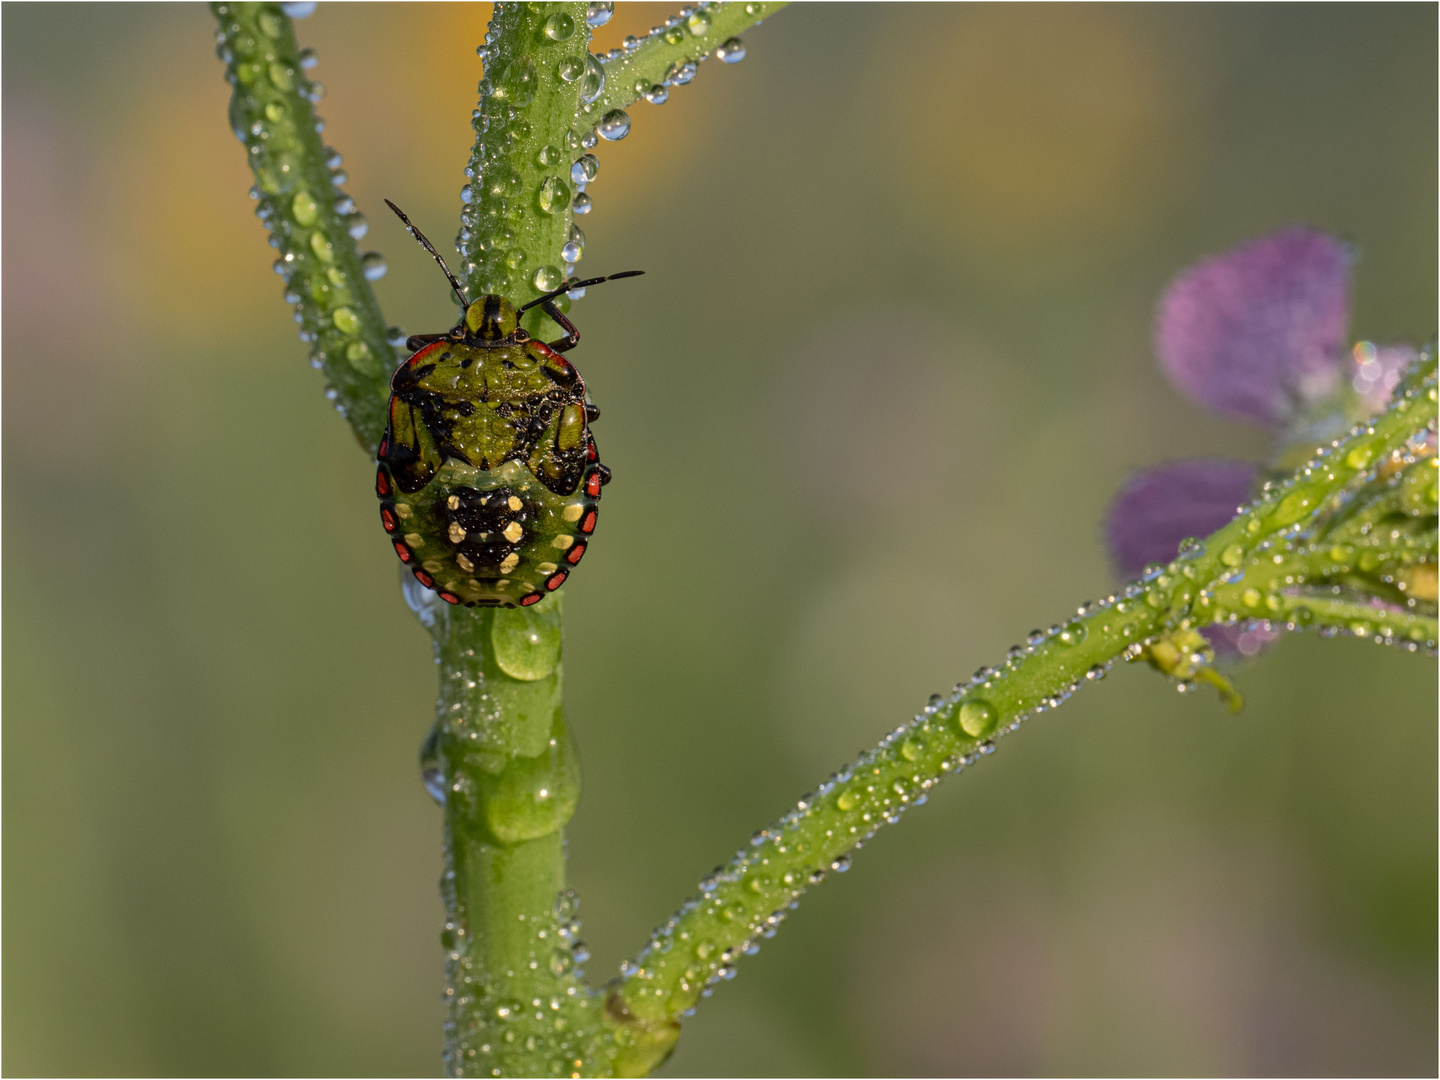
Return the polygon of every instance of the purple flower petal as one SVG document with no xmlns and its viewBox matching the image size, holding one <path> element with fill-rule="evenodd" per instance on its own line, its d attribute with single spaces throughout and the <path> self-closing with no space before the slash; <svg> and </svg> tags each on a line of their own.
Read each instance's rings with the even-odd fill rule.
<svg viewBox="0 0 1440 1080">
<path fill-rule="evenodd" d="M 1354 362 L 1352 385 L 1363 405 L 1371 414 L 1380 412 L 1388 404 L 1392 391 L 1408 367 L 1419 354 L 1415 347 L 1405 344 L 1375 346 L 1366 340 L 1356 344 L 1351 352 Z"/>
<path fill-rule="evenodd" d="M 1259 621 L 1222 625 L 1213 625 L 1203 628 L 1201 632 L 1210 642 L 1215 651 L 1217 660 L 1223 662 L 1231 662 L 1256 655 L 1282 636 L 1283 630 L 1268 621 Z"/>
<path fill-rule="evenodd" d="M 1247 242 L 1226 253 L 1200 262 L 1173 281 L 1158 305 L 1154 345 L 1163 367 L 1174 383 L 1196 401 L 1217 412 L 1270 425 L 1281 425 L 1298 405 L 1330 392 L 1338 376 L 1349 315 L 1349 257 L 1339 241 L 1325 233 L 1296 227 Z"/>
<path fill-rule="evenodd" d="M 1188 537 L 1205 537 L 1232 519 L 1238 507 L 1249 500 L 1257 479 L 1258 467 L 1252 463 L 1214 460 L 1177 461 L 1135 474 L 1113 501 L 1108 514 L 1107 531 L 1111 553 L 1121 574 L 1128 578 L 1138 575 L 1145 565 L 1152 562 L 1167 563 L 1177 555 L 1179 542 Z"/>
</svg>

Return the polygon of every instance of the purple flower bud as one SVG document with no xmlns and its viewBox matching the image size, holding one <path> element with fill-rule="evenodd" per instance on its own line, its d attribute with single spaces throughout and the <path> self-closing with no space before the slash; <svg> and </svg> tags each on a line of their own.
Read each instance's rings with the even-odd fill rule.
<svg viewBox="0 0 1440 1080">
<path fill-rule="evenodd" d="M 1213 460 L 1178 461 L 1135 474 L 1112 502 L 1108 515 L 1107 530 L 1112 557 L 1123 577 L 1135 577 L 1150 562 L 1167 563 L 1177 555 L 1179 543 L 1187 537 L 1205 537 L 1231 520 L 1240 506 L 1249 501 L 1258 476 L 1258 467 L 1250 463 Z"/>
<path fill-rule="evenodd" d="M 1328 393 L 1338 379 L 1349 315 L 1349 256 L 1338 239 L 1318 231 L 1295 227 L 1244 243 L 1224 254 L 1204 260 L 1173 281 L 1157 307 L 1155 349 L 1170 379 L 1194 400 L 1217 412 L 1274 426 L 1284 423 L 1297 407 Z"/>
</svg>

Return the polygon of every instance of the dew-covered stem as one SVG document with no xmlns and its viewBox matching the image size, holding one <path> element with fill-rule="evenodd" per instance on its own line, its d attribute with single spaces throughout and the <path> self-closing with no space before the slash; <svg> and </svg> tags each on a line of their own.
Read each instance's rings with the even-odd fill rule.
<svg viewBox="0 0 1440 1080">
<path fill-rule="evenodd" d="M 250 191 L 277 255 L 274 267 L 284 282 L 285 300 L 293 306 L 302 339 L 309 345 L 311 364 L 324 372 L 328 396 L 352 425 L 362 446 L 373 455 L 383 433 L 389 379 L 396 357 L 369 281 L 384 272 L 384 260 L 374 253 L 362 254 L 356 242 L 366 233 L 366 221 L 339 187 L 346 178 L 339 153 L 325 146 L 313 104 L 323 95 L 323 87 L 309 77 L 314 53 L 299 49 L 292 21 L 276 3 L 225 2 L 211 5 L 218 22 L 217 53 L 226 65 L 226 78 L 233 88 L 229 117 L 232 130 L 243 145 L 256 182 Z"/>
<path fill-rule="evenodd" d="M 472 120 L 476 137 L 461 193 L 461 225 L 455 244 L 463 259 L 459 273 L 471 298 L 485 293 L 502 294 L 519 305 L 561 285 L 583 253 L 584 239 L 573 231 L 573 168 L 584 153 L 576 126 L 585 78 L 591 67 L 586 3 L 498 4 L 479 52 L 485 67 Z M 535 308 L 526 324 L 532 333 L 554 338 L 560 331 Z"/>
<path fill-rule="evenodd" d="M 607 1075 L 614 1049 L 603 1036 L 599 1001 L 582 982 L 585 949 L 578 936 L 574 897 L 565 890 L 563 827 L 573 813 L 579 794 L 579 773 L 561 702 L 560 596 L 554 595 L 530 609 L 469 611 L 450 607 L 411 582 L 406 595 L 434 636 L 441 683 L 436 723 L 422 761 L 428 787 L 444 806 L 446 870 L 441 889 L 447 916 L 441 941 L 446 951 L 447 1015 L 444 1054 L 447 1075 Z"/>
<path fill-rule="evenodd" d="M 612 986 L 607 1014 L 642 1032 L 658 1032 L 688 1013 L 716 984 L 735 975 L 737 961 L 773 935 L 807 888 L 849 866 L 849 853 L 909 808 L 924 802 L 935 784 L 994 750 L 996 738 L 1018 728 L 1027 716 L 1056 707 L 1084 685 L 1103 678 L 1118 659 L 1137 660 L 1169 636 L 1192 632 L 1230 615 L 1217 600 L 1217 586 L 1254 558 L 1256 567 L 1294 540 L 1304 542 L 1350 500 L 1364 504 L 1366 490 L 1392 483 L 1391 473 L 1430 466 L 1437 397 L 1433 357 L 1427 356 L 1402 383 L 1389 410 L 1330 446 L 1317 448 L 1310 461 L 1285 480 L 1272 484 L 1248 507 L 1205 541 L 1186 545 L 1178 558 L 1098 604 L 1083 604 L 1067 621 L 1033 633 L 996 668 L 983 668 L 944 699 L 937 694 L 915 720 L 894 730 L 876 748 L 831 777 L 700 883 L 700 894 L 687 902 L 622 969 L 622 978 Z M 1356 633 L 1433 651 L 1436 647 L 1434 600 L 1390 636 L 1380 635 L 1374 607 Z M 1326 606 L 1311 601 L 1311 611 L 1344 619 L 1355 613 L 1339 602 Z M 1283 577 L 1265 590 L 1289 596 Z M 1427 535 L 1435 535 L 1432 499 Z M 1433 539 L 1427 557 L 1434 565 Z"/>
<path fill-rule="evenodd" d="M 734 0 L 687 8 L 641 38 L 627 38 L 623 47 L 598 58 L 604 79 L 597 96 L 583 103 L 581 114 L 589 119 L 588 127 L 597 128 L 602 137 L 622 137 L 629 127 L 629 120 L 613 116 L 643 98 L 655 104 L 665 103 L 672 88 L 687 84 L 695 76 L 699 64 L 713 54 L 726 63 L 735 63 L 745 57 L 745 48 L 737 35 L 783 8 L 786 3 Z"/>
</svg>

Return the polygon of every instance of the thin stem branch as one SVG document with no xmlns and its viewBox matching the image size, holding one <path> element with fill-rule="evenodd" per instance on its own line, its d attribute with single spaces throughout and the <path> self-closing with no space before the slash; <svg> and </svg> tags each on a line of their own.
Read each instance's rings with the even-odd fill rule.
<svg viewBox="0 0 1440 1080">
<path fill-rule="evenodd" d="M 313 364 L 325 373 L 328 396 L 351 423 L 362 446 L 373 455 L 384 431 L 389 379 L 396 353 L 386 339 L 386 326 L 365 272 L 384 266 L 377 256 L 363 256 L 355 241 L 364 234 L 364 219 L 338 187 L 344 178 L 338 154 L 323 144 L 313 102 L 319 99 L 319 86 L 308 78 L 291 20 L 273 3 L 228 2 L 211 5 L 219 24 L 217 48 L 233 91 L 229 114 L 232 129 L 243 144 L 256 181 L 250 192 L 278 255 L 274 267 L 285 283 L 285 299 L 292 304 Z"/>
<path fill-rule="evenodd" d="M 1072 620 L 1035 635 L 997 669 L 983 668 L 945 700 L 937 697 L 912 723 L 899 727 L 853 765 L 832 776 L 771 827 L 757 832 L 727 865 L 700 883 L 700 895 L 688 901 L 635 958 L 622 966 L 622 978 L 612 985 L 606 1015 L 654 1038 L 673 1028 L 716 983 L 733 976 L 738 959 L 772 936 L 807 888 L 849 865 L 848 853 L 911 807 L 923 803 L 936 783 L 994 749 L 994 739 L 1017 728 L 1025 717 L 1055 707 L 1088 682 L 1103 678 L 1117 659 L 1136 660 L 1164 636 L 1196 630 L 1214 620 L 1213 590 L 1221 578 L 1263 546 L 1306 529 L 1353 485 L 1375 480 L 1375 464 L 1416 445 L 1417 436 L 1435 428 L 1437 375 L 1428 359 L 1397 390 L 1397 398 L 1386 412 L 1317 454 L 1288 479 L 1268 486 L 1260 498 L 1202 544 L 1191 546 L 1167 567 L 1100 604 L 1081 607 Z M 1424 644 L 1434 650 L 1433 634 Z"/>
<path fill-rule="evenodd" d="M 604 83 L 597 96 L 583 104 L 582 115 L 590 119 L 590 127 L 602 122 L 607 115 L 630 106 L 642 97 L 690 82 L 699 65 L 712 51 L 725 46 L 740 33 L 778 11 L 785 3 L 734 0 L 730 2 L 703 5 L 686 16 L 675 16 L 630 47 L 600 59 Z M 721 58 L 733 62 L 745 54 L 737 43 L 724 50 Z"/>
</svg>

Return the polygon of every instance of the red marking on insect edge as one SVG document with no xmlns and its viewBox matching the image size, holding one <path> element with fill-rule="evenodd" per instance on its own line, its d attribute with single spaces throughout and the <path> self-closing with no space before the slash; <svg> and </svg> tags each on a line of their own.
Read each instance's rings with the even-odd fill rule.
<svg viewBox="0 0 1440 1080">
<path fill-rule="evenodd" d="M 586 544 L 580 543 L 573 547 L 566 556 L 566 560 L 573 565 L 578 564 L 586 549 Z"/>
<path fill-rule="evenodd" d="M 590 534 L 595 528 L 597 514 L 596 510 L 592 508 L 586 515 L 581 522 L 579 527 L 579 531 L 586 534 Z"/>
<path fill-rule="evenodd" d="M 388 496 L 390 493 L 389 483 L 384 469 L 382 468 L 377 470 L 376 483 L 376 491 L 378 496 L 383 498 Z"/>
<path fill-rule="evenodd" d="M 398 527 L 398 522 L 389 508 L 381 507 L 381 513 L 382 523 L 387 532 L 394 532 Z"/>
<path fill-rule="evenodd" d="M 451 593 L 442 591 L 438 594 L 442 600 L 453 605 L 460 603 L 459 598 Z"/>
<path fill-rule="evenodd" d="M 533 593 L 522 598 L 520 602 L 521 606 L 529 606 L 539 602 L 544 597 L 539 593 Z"/>
<path fill-rule="evenodd" d="M 587 477 L 585 488 L 586 494 L 592 497 L 599 497 L 602 482 L 600 474 L 596 472 Z"/>
<path fill-rule="evenodd" d="M 399 557 L 403 562 L 408 564 L 413 559 L 413 555 L 405 544 L 395 541 L 394 546 Z"/>
<path fill-rule="evenodd" d="M 434 579 L 422 570 L 413 571 L 415 577 L 421 584 L 427 588 L 433 588 L 434 584 Z"/>
<path fill-rule="evenodd" d="M 598 451 L 592 439 L 588 445 L 586 458 L 587 462 L 594 462 L 598 461 Z"/>
<path fill-rule="evenodd" d="M 382 458 L 388 454 L 389 441 L 388 436 L 384 438 L 383 437 L 378 449 L 378 456 Z"/>
<path fill-rule="evenodd" d="M 549 578 L 545 583 L 547 589 L 552 591 L 560 587 L 568 576 L 568 572 L 564 571 L 558 571 Z"/>
</svg>

